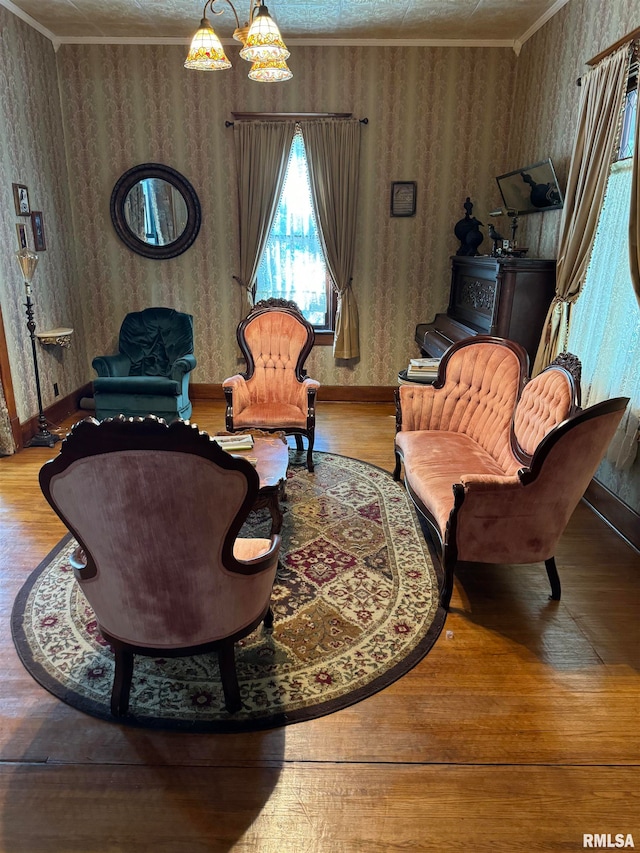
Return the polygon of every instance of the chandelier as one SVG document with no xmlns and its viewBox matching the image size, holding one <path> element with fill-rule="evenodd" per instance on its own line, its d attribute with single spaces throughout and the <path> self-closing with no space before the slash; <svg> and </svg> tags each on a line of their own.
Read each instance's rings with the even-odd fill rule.
<svg viewBox="0 0 640 853">
<path fill-rule="evenodd" d="M 249 22 L 241 27 L 237 12 L 231 0 L 225 0 L 236 18 L 236 28 L 232 37 L 243 44 L 240 57 L 253 64 L 248 75 L 250 79 L 262 82 L 277 82 L 289 79 L 293 76 L 285 61 L 290 55 L 276 24 L 269 14 L 267 6 L 260 0 L 250 0 Z M 208 7 L 212 14 L 219 15 L 224 12 L 224 7 L 218 10 L 213 7 L 222 0 L 206 0 L 199 28 L 192 40 L 189 52 L 184 64 L 185 68 L 203 71 L 225 70 L 232 67 L 221 43 L 206 15 Z"/>
</svg>

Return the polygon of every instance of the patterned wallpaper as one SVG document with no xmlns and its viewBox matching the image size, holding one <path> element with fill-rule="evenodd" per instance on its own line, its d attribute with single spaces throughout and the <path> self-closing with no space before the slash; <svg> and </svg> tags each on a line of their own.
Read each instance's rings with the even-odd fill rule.
<svg viewBox="0 0 640 853">
<path fill-rule="evenodd" d="M 78 263 L 89 292 L 84 307 L 89 352 L 111 351 L 122 315 L 150 304 L 165 304 L 194 313 L 198 364 L 192 381 L 217 383 L 236 370 L 235 327 L 239 318 L 239 291 L 231 276 L 238 273 L 235 174 L 232 132 L 224 126 L 233 111 L 346 111 L 370 121 L 362 130 L 360 213 L 354 284 L 361 320 L 361 360 L 355 364 L 336 364 L 328 347 L 316 348 L 308 364 L 309 373 L 328 385 L 391 385 L 416 349 L 412 341 L 416 322 L 428 320 L 446 304 L 450 277 L 448 256 L 457 248 L 452 225 L 464 215 L 463 200 L 470 194 L 479 218 L 485 218 L 501 148 L 507 143 L 494 130 L 504 119 L 504 108 L 493 92 L 502 85 L 508 102 L 517 57 L 509 49 L 478 49 L 297 47 L 290 62 L 295 78 L 286 84 L 267 86 L 248 81 L 246 64 L 235 55 L 231 72 L 202 74 L 183 69 L 184 49 L 179 46 L 61 46 L 58 56 L 64 117 L 67 134 Z M 146 161 L 163 162 L 181 171 L 197 189 L 203 212 L 202 230 L 194 246 L 181 257 L 160 263 L 133 255 L 116 237 L 109 218 L 109 197 L 115 181 L 127 168 Z M 389 217 L 390 182 L 394 180 L 417 180 L 418 213 L 414 219 Z"/>
<path fill-rule="evenodd" d="M 185 49 L 180 46 L 62 45 L 56 55 L 48 41 L 0 6 L 0 101 L 0 291 L 20 420 L 37 412 L 19 272 L 13 254 L 16 242 L 11 183 L 17 181 L 28 184 L 33 208 L 44 210 L 48 246 L 36 275 L 35 292 L 38 326 L 72 325 L 76 330 L 71 351 L 40 350 L 45 406 L 51 403 L 53 380 L 64 395 L 92 378 L 91 357 L 113 351 L 123 314 L 150 305 L 168 305 L 194 314 L 198 363 L 192 381 L 215 384 L 237 369 L 234 331 L 238 319 L 236 202 L 232 134 L 224 125 L 233 111 L 346 111 L 370 120 L 362 132 L 360 211 L 354 284 L 361 320 L 361 359 L 356 363 L 335 363 L 329 347 L 317 347 L 308 361 L 308 371 L 326 385 L 392 385 L 409 357 L 418 353 L 413 342 L 414 326 L 446 308 L 449 283 L 449 256 L 458 248 L 452 226 L 464 215 L 463 201 L 470 194 L 486 234 L 489 210 L 501 205 L 494 175 L 550 156 L 564 185 L 572 143 L 578 100 L 576 79 L 586 69 L 583 62 L 639 24 L 636 0 L 572 0 L 523 46 L 519 58 L 509 49 L 410 47 L 296 47 L 290 60 L 294 80 L 270 87 L 247 80 L 247 67 L 232 47 L 233 70 L 223 73 L 200 74 L 182 69 Z M 203 224 L 196 242 L 183 256 L 160 263 L 134 255 L 117 239 L 109 217 L 109 197 L 116 179 L 131 166 L 148 161 L 163 162 L 181 171 L 193 184 L 202 202 Z M 554 257 L 560 212 L 521 217 L 520 241 L 530 246 L 530 256 Z M 389 190 L 393 180 L 417 180 L 417 215 L 413 218 L 389 218 Z M 491 249 L 487 236 L 480 251 Z"/>
<path fill-rule="evenodd" d="M 41 254 L 33 282 L 36 332 L 67 325 L 75 328 L 72 349 L 38 346 L 38 358 L 44 407 L 54 401 L 53 382 L 57 383 L 62 396 L 73 392 L 88 379 L 86 346 L 81 309 L 82 290 L 76 275 L 73 228 L 55 55 L 51 43 L 4 8 L 0 8 L 0 296 L 19 420 L 23 422 L 38 411 L 30 337 L 26 325 L 24 286 L 15 254 L 19 247 L 15 225 L 21 222 L 26 224 L 29 246 L 34 248 L 30 219 L 15 215 L 12 184 L 19 183 L 28 186 L 31 209 L 42 211 L 47 249 Z"/>
</svg>

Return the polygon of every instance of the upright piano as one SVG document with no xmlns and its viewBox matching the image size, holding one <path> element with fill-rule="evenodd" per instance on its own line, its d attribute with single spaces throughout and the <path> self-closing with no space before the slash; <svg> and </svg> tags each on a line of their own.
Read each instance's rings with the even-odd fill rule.
<svg viewBox="0 0 640 853">
<path fill-rule="evenodd" d="M 485 334 L 508 338 L 521 343 L 529 354 L 530 364 L 534 361 L 547 312 L 555 293 L 555 260 L 525 258 L 474 256 L 452 256 L 452 278 L 447 313 L 437 313 L 432 323 L 417 324 L 415 339 L 424 357 L 441 357 L 451 344 L 470 336 Z"/>
</svg>

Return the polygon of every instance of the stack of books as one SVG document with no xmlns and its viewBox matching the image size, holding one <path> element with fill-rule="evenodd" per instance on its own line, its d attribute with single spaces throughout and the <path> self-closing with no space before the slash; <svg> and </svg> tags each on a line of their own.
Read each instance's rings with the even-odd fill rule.
<svg viewBox="0 0 640 853">
<path fill-rule="evenodd" d="M 214 441 L 223 449 L 228 452 L 232 452 L 244 450 L 250 450 L 254 445 L 253 435 L 249 434 L 235 434 L 233 435 L 214 436 Z"/>
<path fill-rule="evenodd" d="M 437 378 L 440 360 L 439 358 L 419 358 L 410 360 L 407 370 L 407 378 L 413 380 L 423 381 L 428 383 L 433 381 Z"/>
</svg>

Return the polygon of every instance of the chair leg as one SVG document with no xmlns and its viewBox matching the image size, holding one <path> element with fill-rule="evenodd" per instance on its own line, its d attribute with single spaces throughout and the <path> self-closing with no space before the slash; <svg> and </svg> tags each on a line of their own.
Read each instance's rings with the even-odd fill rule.
<svg viewBox="0 0 640 853">
<path fill-rule="evenodd" d="M 271 630 L 273 628 L 274 618 L 274 614 L 270 605 L 263 621 L 264 625 L 267 630 Z"/>
<path fill-rule="evenodd" d="M 561 585 L 554 557 L 551 557 L 545 561 L 545 566 L 551 587 L 551 595 L 548 597 L 552 600 L 560 600 L 561 596 Z"/>
<path fill-rule="evenodd" d="M 447 558 L 446 549 L 442 559 L 442 564 L 444 575 L 443 586 L 440 595 L 440 602 L 443 608 L 448 611 L 453 590 L 454 582 L 454 572 L 455 562 L 453 562 Z"/>
<path fill-rule="evenodd" d="M 303 446 L 302 435 L 297 433 L 294 435 L 296 447 L 297 452 L 302 452 L 303 450 Z"/>
<path fill-rule="evenodd" d="M 308 436 L 307 464 L 308 472 L 313 472 L 314 470 L 313 454 L 314 438 L 314 431 L 309 431 Z"/>
<path fill-rule="evenodd" d="M 114 717 L 122 717 L 126 715 L 128 710 L 134 659 L 133 652 L 121 646 L 114 646 L 115 662 L 115 672 L 111 698 L 111 712 Z"/>
<path fill-rule="evenodd" d="M 400 455 L 396 450 L 395 455 L 395 467 L 393 473 L 393 477 L 394 481 L 399 481 L 400 477 L 401 467 L 401 459 Z"/>
<path fill-rule="evenodd" d="M 233 642 L 227 641 L 223 641 L 218 649 L 218 659 L 225 701 L 225 706 L 228 712 L 232 714 L 240 710 L 242 706 L 239 687 L 236 670 L 234 648 Z"/>
</svg>

